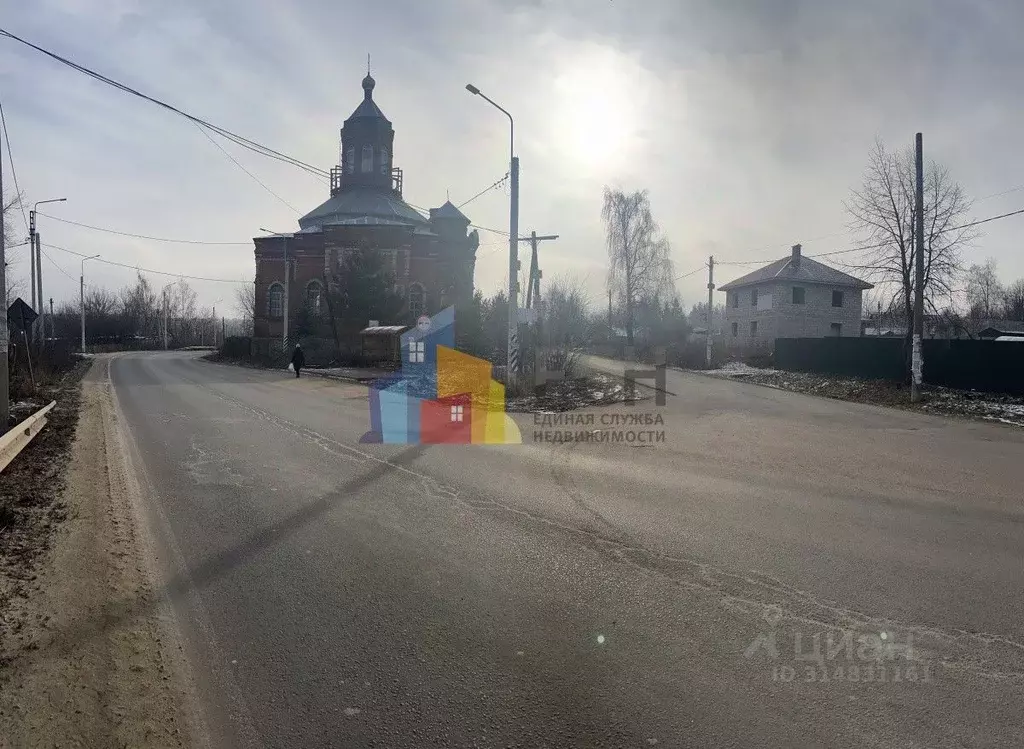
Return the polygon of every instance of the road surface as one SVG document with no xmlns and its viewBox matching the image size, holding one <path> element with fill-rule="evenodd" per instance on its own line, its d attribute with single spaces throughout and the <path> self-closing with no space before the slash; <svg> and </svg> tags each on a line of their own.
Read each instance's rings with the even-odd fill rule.
<svg viewBox="0 0 1024 749">
<path fill-rule="evenodd" d="M 983 747 L 1024 745 L 1024 469 L 1024 432 L 1003 425 L 963 422 L 822 399 L 678 372 L 668 373 L 666 402 L 592 410 L 594 425 L 561 427 L 522 418 L 523 446 L 383 446 L 357 443 L 368 427 L 366 390 L 360 386 L 209 363 L 192 354 L 140 353 L 112 358 L 109 371 L 166 568 L 166 586 L 198 686 L 199 703 L 214 746 L 335 747 Z M 539 432 L 607 430 L 605 442 L 546 443 Z M 621 430 L 664 431 L 653 443 L 628 442 Z"/>
</svg>

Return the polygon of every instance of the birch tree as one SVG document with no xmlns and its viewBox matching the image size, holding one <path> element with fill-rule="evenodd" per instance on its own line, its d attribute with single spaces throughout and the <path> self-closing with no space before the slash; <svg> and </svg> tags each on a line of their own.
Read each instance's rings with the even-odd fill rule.
<svg viewBox="0 0 1024 749">
<path fill-rule="evenodd" d="M 609 263 L 608 288 L 618 296 L 625 312 L 627 345 L 632 346 L 634 342 L 634 326 L 638 300 L 647 300 L 668 296 L 673 287 L 670 247 L 652 216 L 648 193 L 645 189 L 628 193 L 605 187 L 602 216 L 605 226 Z"/>
</svg>

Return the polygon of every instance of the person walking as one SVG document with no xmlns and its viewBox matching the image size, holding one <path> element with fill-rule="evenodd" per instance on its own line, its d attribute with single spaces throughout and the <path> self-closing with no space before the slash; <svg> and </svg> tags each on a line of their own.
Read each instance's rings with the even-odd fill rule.
<svg viewBox="0 0 1024 749">
<path fill-rule="evenodd" d="M 300 371 L 305 363 L 304 353 L 301 348 L 300 344 L 296 344 L 293 354 L 291 358 L 291 363 L 297 379 L 300 375 Z"/>
</svg>

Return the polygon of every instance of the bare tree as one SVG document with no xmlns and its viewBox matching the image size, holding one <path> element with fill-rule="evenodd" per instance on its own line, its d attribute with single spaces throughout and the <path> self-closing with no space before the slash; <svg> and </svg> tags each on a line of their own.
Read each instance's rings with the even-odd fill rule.
<svg viewBox="0 0 1024 749">
<path fill-rule="evenodd" d="M 1000 305 L 1004 291 L 997 276 L 995 259 L 989 257 L 985 263 L 980 265 L 976 264 L 971 265 L 967 272 L 967 296 L 971 319 L 983 318 L 990 319 L 996 316 L 1000 311 Z"/>
<path fill-rule="evenodd" d="M 235 299 L 236 307 L 240 314 L 245 336 L 246 335 L 252 336 L 255 316 L 255 284 L 251 283 L 248 283 L 239 285 L 235 290 Z"/>
<path fill-rule="evenodd" d="M 635 313 L 638 300 L 666 297 L 672 292 L 672 266 L 669 243 L 662 235 L 652 215 L 647 190 L 640 190 L 629 193 L 605 187 L 602 217 L 605 224 L 609 262 L 608 288 L 617 293 L 625 310 L 627 345 L 633 346 Z"/>
<path fill-rule="evenodd" d="M 9 305 L 22 291 L 26 285 L 25 280 L 13 273 L 20 264 L 23 252 L 17 247 L 24 245 L 24 236 L 19 236 L 15 228 L 16 218 L 23 196 L 15 194 L 0 202 L 2 209 L 2 229 L 5 241 L 5 253 L 7 264 L 5 279 L 6 279 L 6 297 Z"/>
<path fill-rule="evenodd" d="M 1019 279 L 1005 288 L 1003 292 L 1001 303 L 1003 319 L 1018 321 L 1024 321 L 1024 279 Z"/>
<path fill-rule="evenodd" d="M 877 140 L 870 156 L 862 187 L 854 192 L 844 206 L 851 217 L 850 227 L 863 237 L 865 246 L 861 261 L 846 264 L 852 269 L 858 270 L 888 290 L 889 307 L 907 320 L 907 341 L 912 331 L 915 283 L 914 227 L 916 218 L 915 203 L 915 160 L 913 148 L 889 152 L 881 140 Z M 924 280 L 923 291 L 926 307 L 934 311 L 951 292 L 954 281 L 961 269 L 960 252 L 977 237 L 976 229 L 964 227 L 971 204 L 960 185 L 952 179 L 947 169 L 930 161 L 924 168 Z"/>
</svg>

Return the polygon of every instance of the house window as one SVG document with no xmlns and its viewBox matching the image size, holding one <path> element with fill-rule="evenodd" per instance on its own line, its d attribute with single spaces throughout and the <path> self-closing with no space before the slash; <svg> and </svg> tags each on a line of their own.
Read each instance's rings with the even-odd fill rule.
<svg viewBox="0 0 1024 749">
<path fill-rule="evenodd" d="M 361 172 L 366 173 L 372 172 L 373 168 L 373 150 L 372 146 L 367 145 L 362 148 L 362 155 Z"/>
<path fill-rule="evenodd" d="M 756 308 L 758 303 L 758 289 L 754 287 L 751 291 L 751 306 Z"/>
<path fill-rule="evenodd" d="M 801 305 L 805 303 L 805 288 L 801 287 L 792 287 L 792 303 Z"/>
<path fill-rule="evenodd" d="M 409 341 L 409 363 L 423 363 L 425 360 L 425 343 L 422 341 Z"/>
<path fill-rule="evenodd" d="M 408 299 L 409 311 L 413 317 L 418 317 L 423 314 L 425 305 L 425 294 L 422 285 L 415 283 L 409 286 L 409 294 Z"/>
<path fill-rule="evenodd" d="M 837 290 L 833 290 L 832 295 L 832 307 L 839 308 L 843 307 L 844 295 L 842 291 Z"/>
<path fill-rule="evenodd" d="M 271 285 L 268 295 L 268 313 L 270 318 L 282 318 L 284 307 L 284 290 L 281 284 L 276 283 Z"/>
<path fill-rule="evenodd" d="M 739 296 L 737 292 L 730 292 L 731 302 L 731 306 L 734 308 L 738 308 L 739 304 Z"/>
<path fill-rule="evenodd" d="M 757 335 L 758 321 L 750 321 L 750 337 L 756 337 Z"/>
<path fill-rule="evenodd" d="M 309 310 L 315 315 L 320 315 L 322 302 L 323 288 L 319 281 L 314 280 L 307 285 L 306 294 L 306 304 Z"/>
<path fill-rule="evenodd" d="M 450 420 L 452 423 L 463 422 L 464 418 L 464 406 L 460 405 L 452 405 L 450 411 Z"/>
<path fill-rule="evenodd" d="M 354 148 L 351 147 L 346 150 L 345 165 L 345 169 L 346 173 L 352 174 L 354 172 L 354 168 L 355 152 Z"/>
<path fill-rule="evenodd" d="M 841 323 L 831 323 L 830 328 L 830 335 L 836 337 L 841 337 L 842 333 L 842 327 Z"/>
<path fill-rule="evenodd" d="M 388 172 L 388 151 L 386 148 L 382 148 L 380 152 L 380 173 L 386 175 Z"/>
<path fill-rule="evenodd" d="M 731 329 L 732 337 L 737 337 L 738 335 L 738 324 L 739 323 L 733 322 L 731 326 Z"/>
</svg>

